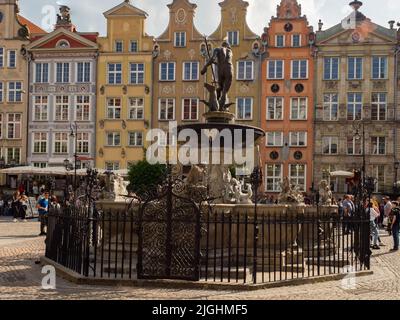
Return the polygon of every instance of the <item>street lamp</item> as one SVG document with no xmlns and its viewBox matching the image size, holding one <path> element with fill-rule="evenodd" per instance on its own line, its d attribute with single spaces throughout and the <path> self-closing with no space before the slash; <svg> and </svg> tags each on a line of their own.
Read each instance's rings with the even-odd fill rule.
<svg viewBox="0 0 400 320">
<path fill-rule="evenodd" d="M 393 190 L 395 194 L 396 197 L 397 195 L 399 190 L 398 181 L 398 171 L 400 167 L 400 163 L 399 161 L 395 161 L 394 165 L 395 173 L 394 186 Z"/>
<path fill-rule="evenodd" d="M 366 185 L 366 153 L 365 132 L 365 126 L 363 121 L 362 120 L 360 121 L 354 121 L 353 126 L 354 133 L 354 137 L 357 141 L 361 141 L 362 145 L 362 162 L 363 162 L 361 170 L 362 177 L 361 178 L 359 191 L 360 193 L 360 197 L 363 198 L 363 190 Z"/>
<path fill-rule="evenodd" d="M 74 178 L 74 188 L 76 191 L 77 187 L 77 173 L 78 165 L 80 168 L 81 162 L 79 158 L 78 160 L 78 126 L 76 121 L 75 120 L 74 127 L 71 123 L 70 130 L 71 128 L 70 136 L 71 138 L 75 138 L 74 153 L 74 171 L 75 169 Z"/>
</svg>

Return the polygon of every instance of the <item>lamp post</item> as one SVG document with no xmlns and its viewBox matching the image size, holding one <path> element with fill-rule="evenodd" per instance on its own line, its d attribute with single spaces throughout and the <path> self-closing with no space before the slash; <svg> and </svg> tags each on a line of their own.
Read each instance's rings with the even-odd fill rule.
<svg viewBox="0 0 400 320">
<path fill-rule="evenodd" d="M 81 162 L 78 157 L 78 126 L 76 121 L 75 120 L 74 127 L 71 123 L 70 130 L 71 128 L 70 137 L 75 139 L 74 150 L 74 164 L 73 168 L 75 172 L 74 173 L 74 188 L 76 191 L 77 187 L 77 170 L 79 165 L 79 167 L 81 166 Z"/>
<path fill-rule="evenodd" d="M 395 171 L 394 178 L 395 176 L 394 183 L 393 192 L 394 192 L 396 197 L 397 197 L 399 189 L 398 182 L 398 171 L 400 167 L 400 163 L 399 161 L 395 161 L 394 166 Z"/>
<path fill-rule="evenodd" d="M 359 188 L 360 196 L 361 200 L 363 197 L 363 189 L 365 188 L 366 184 L 366 153 L 365 132 L 365 126 L 363 121 L 359 121 L 354 121 L 353 125 L 354 133 L 354 138 L 362 143 L 361 151 L 362 153 L 362 162 L 361 175 L 361 179 Z"/>
</svg>

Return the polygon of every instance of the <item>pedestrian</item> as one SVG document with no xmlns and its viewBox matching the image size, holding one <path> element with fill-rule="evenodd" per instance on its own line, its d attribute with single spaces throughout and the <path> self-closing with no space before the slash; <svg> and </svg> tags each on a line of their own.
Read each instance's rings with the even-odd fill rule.
<svg viewBox="0 0 400 320">
<path fill-rule="evenodd" d="M 56 209 L 60 209 L 61 207 L 56 196 L 53 195 L 51 198 L 51 206 Z"/>
<path fill-rule="evenodd" d="M 32 192 L 35 198 L 37 198 L 39 195 L 39 187 L 37 181 L 34 181 L 33 183 Z"/>
<path fill-rule="evenodd" d="M 11 209 L 13 216 L 13 220 L 14 222 L 18 222 L 18 218 L 20 218 L 20 210 L 21 208 L 20 195 L 19 191 L 15 191 L 13 195 L 11 205 Z"/>
<path fill-rule="evenodd" d="M 344 234 L 348 234 L 350 233 L 352 228 L 351 223 L 351 219 L 354 213 L 355 209 L 355 207 L 350 195 L 345 195 L 343 203 L 343 232 Z"/>
<path fill-rule="evenodd" d="M 22 194 L 20 198 L 20 210 L 21 218 L 23 222 L 27 222 L 26 216 L 28 208 L 29 202 L 29 198 L 24 194 Z"/>
<path fill-rule="evenodd" d="M 391 213 L 393 206 L 392 202 L 390 201 L 390 197 L 386 196 L 384 198 L 384 213 L 385 217 L 389 217 Z"/>
<path fill-rule="evenodd" d="M 391 216 L 392 214 L 392 220 L 391 227 L 394 245 L 393 249 L 389 250 L 392 251 L 398 251 L 399 249 L 399 239 L 400 219 L 400 210 L 399 203 L 397 202 L 393 202 L 392 207 Z"/>
<path fill-rule="evenodd" d="M 43 236 L 46 235 L 45 228 L 47 228 L 48 211 L 49 205 L 49 192 L 45 192 L 43 197 L 39 198 L 39 200 L 37 204 L 38 214 L 39 212 L 40 228 L 40 232 L 39 236 Z"/>
<path fill-rule="evenodd" d="M 368 213 L 370 217 L 370 227 L 372 239 L 372 249 L 377 250 L 381 249 L 380 248 L 378 244 L 379 240 L 379 233 L 376 221 L 380 214 L 379 211 L 378 207 L 374 204 L 374 201 L 365 201 L 364 207 L 366 211 L 367 215 Z"/>
</svg>

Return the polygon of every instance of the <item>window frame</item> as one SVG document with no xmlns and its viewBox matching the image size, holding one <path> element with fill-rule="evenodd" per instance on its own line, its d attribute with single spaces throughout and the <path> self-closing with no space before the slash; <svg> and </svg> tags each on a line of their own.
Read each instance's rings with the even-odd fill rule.
<svg viewBox="0 0 400 320">
<path fill-rule="evenodd" d="M 176 62 L 172 61 L 164 61 L 159 63 L 159 81 L 162 82 L 172 82 L 176 81 Z M 162 79 L 162 73 L 163 67 L 162 67 L 164 64 L 167 65 L 166 74 L 166 79 Z M 173 79 L 169 79 L 169 74 L 171 65 L 172 67 L 173 65 Z"/>
<path fill-rule="evenodd" d="M 158 105 L 158 120 L 161 121 L 174 121 L 176 118 L 176 99 L 174 98 L 159 98 Z M 161 118 L 161 104 L 163 100 L 166 100 L 166 104 L 165 107 L 167 108 L 165 112 L 166 117 L 164 118 L 166 119 Z M 173 102 L 173 116 L 170 120 L 170 118 L 168 118 L 168 112 L 169 106 L 168 102 L 172 102 L 171 101 Z"/>
<path fill-rule="evenodd" d="M 197 98 L 184 97 L 183 99 L 182 97 L 182 121 L 198 121 L 199 119 L 199 104 L 200 100 Z M 192 112 L 191 108 L 193 107 L 192 103 L 194 102 L 192 101 L 196 101 L 196 118 L 194 118 L 190 117 L 189 119 L 185 119 L 185 100 L 190 100 L 190 109 L 189 113 L 191 117 L 192 113 Z"/>
<path fill-rule="evenodd" d="M 241 121 L 252 121 L 253 119 L 253 113 L 254 101 L 253 97 L 237 97 L 236 100 L 236 120 Z M 244 104 L 244 108 L 243 112 L 242 112 L 244 116 L 247 114 L 247 102 L 250 101 L 250 117 L 240 117 L 239 102 L 241 100 L 243 100 Z"/>
<path fill-rule="evenodd" d="M 278 193 L 282 191 L 281 188 L 280 184 L 282 183 L 283 179 L 283 164 L 281 163 L 267 163 L 265 166 L 265 192 L 272 193 Z M 268 165 L 272 167 L 273 175 L 268 175 L 269 171 Z M 268 182 L 268 180 L 272 180 L 272 183 L 273 189 L 267 187 L 270 185 L 272 184 Z M 280 174 L 278 176 L 277 172 L 277 168 L 279 167 Z"/>
<path fill-rule="evenodd" d="M 266 114 L 266 120 L 269 121 L 283 121 L 284 119 L 284 112 L 285 108 L 284 105 L 285 101 L 284 97 L 276 97 L 270 96 L 272 97 L 267 97 L 267 104 L 266 109 L 267 107 Z M 269 106 L 270 108 L 269 100 L 272 99 L 274 100 L 274 118 L 269 118 Z M 276 116 L 277 107 L 277 103 L 278 99 L 281 100 L 282 104 L 281 111 L 281 117 L 277 119 Z"/>
</svg>

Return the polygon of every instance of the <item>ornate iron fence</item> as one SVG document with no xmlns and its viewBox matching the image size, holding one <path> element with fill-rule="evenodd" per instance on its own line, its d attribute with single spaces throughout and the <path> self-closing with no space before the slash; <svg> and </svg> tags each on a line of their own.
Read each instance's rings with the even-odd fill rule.
<svg viewBox="0 0 400 320">
<path fill-rule="evenodd" d="M 112 211 L 89 211 L 88 207 L 76 208 L 52 209 L 49 214 L 49 223 L 46 250 L 46 257 L 86 277 L 117 279 L 179 279 L 214 282 L 262 283 L 314 277 L 370 269 L 370 221 L 362 206 L 352 218 L 344 219 L 335 211 L 300 207 L 270 206 L 256 205 L 258 215 L 254 215 L 254 206 L 212 206 L 204 204 L 196 207 L 195 202 L 178 198 L 169 188 L 165 196 L 165 206 L 156 206 L 154 200 L 143 203 L 138 202 L 129 208 L 120 212 Z"/>
</svg>

